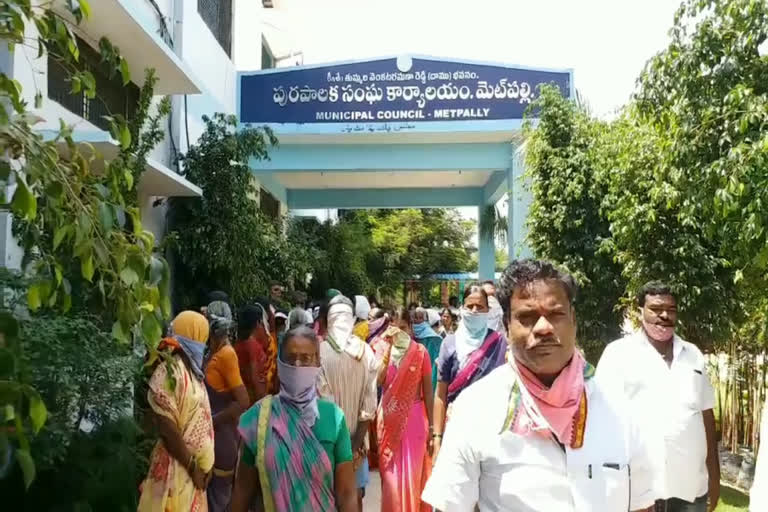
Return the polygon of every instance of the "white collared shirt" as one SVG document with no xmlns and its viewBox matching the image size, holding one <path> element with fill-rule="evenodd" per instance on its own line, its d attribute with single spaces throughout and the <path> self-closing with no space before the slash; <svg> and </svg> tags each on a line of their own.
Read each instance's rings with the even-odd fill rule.
<svg viewBox="0 0 768 512">
<path fill-rule="evenodd" d="M 753 485 L 750 494 L 750 512 L 763 512 L 768 510 L 768 399 L 763 408 L 760 436 L 762 441 L 757 456 Z"/>
<path fill-rule="evenodd" d="M 442 446 L 435 466 L 421 498 L 442 512 L 473 512 L 476 506 L 480 512 L 621 512 L 646 508 L 654 503 L 650 467 L 643 439 L 623 409 L 624 400 L 609 399 L 592 378 L 586 388 L 588 409 L 583 448 L 578 449 L 562 448 L 553 440 L 534 435 L 523 436 L 507 430 L 502 432 L 508 410 L 510 394 L 517 377 L 510 365 L 504 365 L 466 389 L 454 403 Z"/>
<path fill-rule="evenodd" d="M 624 392 L 643 427 L 649 434 L 650 447 L 657 477 L 655 483 L 656 491 L 660 498 L 677 498 L 692 502 L 708 492 L 708 473 L 706 463 L 707 443 L 702 411 L 713 409 L 715 401 L 714 390 L 708 377 L 705 358 L 696 346 L 675 336 L 673 340 L 673 359 L 670 366 L 648 340 L 642 330 L 611 343 L 607 346 L 598 365 L 596 378 L 609 388 Z"/>
</svg>

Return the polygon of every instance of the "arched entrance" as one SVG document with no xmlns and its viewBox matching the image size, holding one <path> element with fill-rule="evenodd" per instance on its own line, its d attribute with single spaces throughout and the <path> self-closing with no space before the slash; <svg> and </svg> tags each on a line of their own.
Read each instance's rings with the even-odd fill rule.
<svg viewBox="0 0 768 512">
<path fill-rule="evenodd" d="M 269 126 L 279 138 L 280 145 L 271 152 L 269 161 L 255 161 L 250 165 L 261 185 L 290 209 L 477 207 L 482 216 L 486 205 L 495 204 L 508 192 L 509 255 L 525 254 L 523 226 L 528 203 L 517 179 L 524 173 L 520 152 L 522 117 L 541 83 L 556 83 L 564 94 L 573 95 L 572 71 L 523 68 L 505 65 L 407 56 L 240 73 L 237 80 L 240 123 Z M 479 236 L 479 277 L 486 280 L 494 276 L 494 242 Z"/>
</svg>

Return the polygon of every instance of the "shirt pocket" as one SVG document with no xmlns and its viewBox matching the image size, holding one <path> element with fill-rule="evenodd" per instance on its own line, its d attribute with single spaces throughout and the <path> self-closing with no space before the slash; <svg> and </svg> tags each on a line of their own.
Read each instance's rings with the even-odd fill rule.
<svg viewBox="0 0 768 512">
<path fill-rule="evenodd" d="M 708 377 L 703 370 L 692 366 L 684 366 L 679 369 L 677 377 L 678 385 L 678 391 L 681 405 L 686 409 L 694 411 L 700 411 L 705 381 Z"/>
<path fill-rule="evenodd" d="M 630 510 L 630 475 L 628 465 L 608 464 L 604 464 L 601 470 L 605 494 L 606 512 L 613 511 L 621 512 Z"/>
</svg>

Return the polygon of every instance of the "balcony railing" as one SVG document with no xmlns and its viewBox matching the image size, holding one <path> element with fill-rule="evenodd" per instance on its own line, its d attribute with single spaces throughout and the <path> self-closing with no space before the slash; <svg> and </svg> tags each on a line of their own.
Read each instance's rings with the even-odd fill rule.
<svg viewBox="0 0 768 512">
<path fill-rule="evenodd" d="M 98 53 L 84 41 L 78 38 L 78 45 L 80 52 L 79 66 L 84 70 L 91 71 L 96 81 L 96 97 L 92 99 L 86 97 L 83 91 L 71 94 L 70 74 L 54 59 L 48 56 L 48 70 L 47 74 L 48 94 L 49 98 L 59 103 L 66 109 L 90 122 L 101 129 L 109 130 L 110 126 L 104 117 L 117 114 L 130 118 L 134 115 L 138 103 L 140 92 L 139 87 L 132 83 L 124 86 L 119 74 L 111 78 L 105 70 Z"/>
<path fill-rule="evenodd" d="M 231 57 L 232 35 L 232 0 L 198 0 L 198 12 L 208 26 L 219 43 L 227 55 Z"/>
</svg>

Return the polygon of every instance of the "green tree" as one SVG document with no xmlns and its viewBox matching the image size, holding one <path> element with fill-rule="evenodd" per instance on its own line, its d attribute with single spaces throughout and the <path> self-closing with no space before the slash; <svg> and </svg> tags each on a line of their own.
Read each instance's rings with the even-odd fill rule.
<svg viewBox="0 0 768 512">
<path fill-rule="evenodd" d="M 312 248 L 314 265 L 310 273 L 313 277 L 310 290 L 313 296 L 320 298 L 329 287 L 336 287 L 348 294 L 376 295 L 384 299 L 399 300 L 404 280 L 441 272 L 460 272 L 469 270 L 472 265 L 470 241 L 474 232 L 474 223 L 461 218 L 455 209 L 411 209 L 381 210 L 360 210 L 344 212 L 338 222 L 320 224 L 312 220 L 305 220 L 300 238 Z"/>
<path fill-rule="evenodd" d="M 151 350 L 160 337 L 163 318 L 169 313 L 168 293 L 169 275 L 165 261 L 154 254 L 154 236 L 142 228 L 135 190 L 147 155 L 162 134 L 157 127 L 170 106 L 165 100 L 154 117 L 147 114 L 154 80 L 150 73 L 142 92 L 142 104 L 135 120 L 116 115 L 109 117 L 112 135 L 119 145 L 118 155 L 107 163 L 102 173 L 92 172 L 93 151 L 74 142 L 71 128 L 63 124 L 54 140 L 45 140 L 33 127 L 40 119 L 29 112 L 20 83 L 0 72 L 0 166 L 0 188 L 11 203 L 6 205 L 13 215 L 14 231 L 24 251 L 26 301 L 29 311 L 70 311 L 75 291 L 98 300 L 112 325 L 112 335 L 121 341 L 144 340 Z M 49 415 L 38 391 L 25 380 L 20 368 L 23 355 L 19 323 L 20 309 L 10 307 L 6 295 L 0 310 L 0 461 L 16 460 L 28 487 L 36 474 L 27 434 L 39 432 Z M 69 21 L 52 9 L 52 4 L 17 0 L 1 0 L 0 5 L 0 36 L 13 52 L 18 45 L 31 46 L 41 56 L 47 54 L 69 71 L 72 91 L 96 99 L 96 78 L 80 63 L 80 50 Z M 119 76 L 125 84 L 130 80 L 127 63 L 106 38 L 98 42 L 103 66 L 110 77 Z M 90 16 L 89 2 L 82 0 L 65 4 L 77 23 Z M 25 38 L 26 28 L 33 23 L 40 37 L 34 43 Z M 43 99 L 39 91 L 35 94 L 37 108 Z M 66 147 L 66 156 L 59 155 L 60 144 Z M 4 464 L 0 477 L 5 476 L 9 465 Z"/>
<path fill-rule="evenodd" d="M 579 320 L 579 339 L 594 364 L 606 343 L 618 337 L 621 331 L 622 313 L 617 307 L 626 285 L 619 265 L 614 261 L 611 240 L 611 225 L 601 213 L 602 200 L 606 192 L 606 186 L 597 179 L 600 158 L 595 149 L 595 143 L 607 129 L 606 124 L 592 119 L 574 103 L 563 97 L 555 86 L 544 86 L 529 113 L 535 113 L 538 123 L 527 121 L 524 130 L 526 138 L 526 166 L 532 201 L 527 222 L 528 230 L 527 241 L 536 256 L 552 261 L 566 268 L 580 284 L 580 292 L 577 299 Z"/>
<path fill-rule="evenodd" d="M 303 282 L 307 267 L 297 257 L 305 253 L 293 251 L 290 242 L 296 238 L 284 236 L 283 221 L 271 221 L 261 213 L 254 196 L 257 192 L 248 163 L 252 159 L 265 159 L 270 145 L 278 143 L 271 130 L 259 128 L 237 129 L 236 117 L 217 114 L 212 119 L 204 117 L 206 128 L 199 140 L 180 160 L 186 177 L 203 189 L 203 198 L 171 198 L 169 215 L 175 266 L 175 299 L 179 307 L 198 306 L 207 292 L 216 289 L 226 290 L 235 303 L 242 303 L 260 295 L 265 295 L 270 279 Z"/>
</svg>

